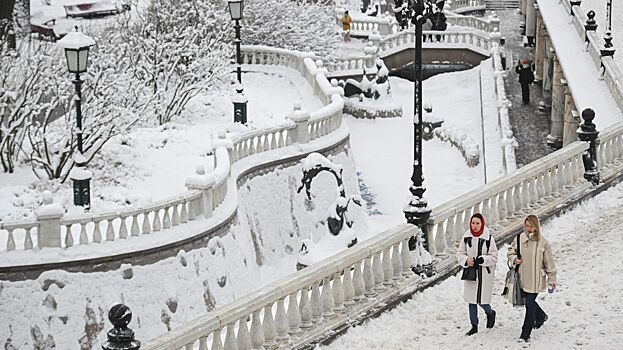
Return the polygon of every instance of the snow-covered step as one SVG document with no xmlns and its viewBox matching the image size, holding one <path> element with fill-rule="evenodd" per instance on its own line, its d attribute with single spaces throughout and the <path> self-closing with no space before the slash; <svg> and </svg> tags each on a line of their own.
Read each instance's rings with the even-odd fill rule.
<svg viewBox="0 0 623 350">
<path fill-rule="evenodd" d="M 496 10 L 511 9 L 518 8 L 519 6 L 519 0 L 486 0 L 485 2 L 487 11 L 488 10 Z"/>
</svg>

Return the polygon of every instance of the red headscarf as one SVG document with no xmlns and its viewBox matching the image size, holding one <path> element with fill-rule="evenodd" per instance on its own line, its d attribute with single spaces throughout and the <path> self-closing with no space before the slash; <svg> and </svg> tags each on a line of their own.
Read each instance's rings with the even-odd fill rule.
<svg viewBox="0 0 623 350">
<path fill-rule="evenodd" d="M 471 234 L 475 237 L 479 237 L 483 232 L 485 227 L 485 223 L 484 218 L 481 213 L 474 213 L 470 219 L 469 223 L 469 227 Z M 471 226 L 471 222 L 473 218 L 477 218 L 480 219 L 481 223 L 481 225 L 480 230 L 476 231 L 473 230 Z"/>
</svg>

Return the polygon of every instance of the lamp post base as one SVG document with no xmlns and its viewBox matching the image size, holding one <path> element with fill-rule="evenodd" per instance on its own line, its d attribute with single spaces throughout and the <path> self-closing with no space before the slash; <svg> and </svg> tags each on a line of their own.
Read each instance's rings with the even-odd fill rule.
<svg viewBox="0 0 623 350">
<path fill-rule="evenodd" d="M 432 277 L 435 273 L 432 262 L 432 257 L 428 250 L 430 246 L 428 240 L 428 220 L 430 217 L 431 209 L 428 207 L 425 199 L 414 197 L 407 207 L 404 212 L 407 223 L 414 225 L 420 228 L 422 234 L 418 237 L 412 237 L 409 241 L 409 250 L 412 252 L 414 265 L 411 268 L 414 273 L 423 277 Z"/>
</svg>

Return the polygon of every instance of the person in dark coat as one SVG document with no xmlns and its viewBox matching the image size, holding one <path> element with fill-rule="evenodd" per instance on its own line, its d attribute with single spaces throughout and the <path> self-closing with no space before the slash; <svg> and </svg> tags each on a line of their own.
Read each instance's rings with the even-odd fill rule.
<svg viewBox="0 0 623 350">
<path fill-rule="evenodd" d="M 515 68 L 515 72 L 519 75 L 519 82 L 521 86 L 522 94 L 522 100 L 524 104 L 528 104 L 530 101 L 530 95 L 529 86 L 534 80 L 534 75 L 532 70 L 530 66 L 530 63 L 528 59 L 524 58 L 518 64 Z"/>
<path fill-rule="evenodd" d="M 403 30 L 406 26 L 407 24 L 405 15 L 406 3 L 401 0 L 396 0 L 394 4 L 396 5 L 393 9 L 395 17 L 397 22 L 400 26 L 400 30 Z"/>
</svg>

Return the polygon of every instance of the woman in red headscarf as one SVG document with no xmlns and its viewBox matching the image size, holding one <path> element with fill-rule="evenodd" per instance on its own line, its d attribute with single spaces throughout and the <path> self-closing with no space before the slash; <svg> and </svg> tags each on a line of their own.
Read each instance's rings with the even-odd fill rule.
<svg viewBox="0 0 623 350">
<path fill-rule="evenodd" d="M 480 305 L 487 315 L 487 320 L 486 327 L 490 328 L 494 327 L 496 312 L 491 308 L 490 303 L 493 290 L 494 276 L 495 269 L 498 258 L 498 251 L 494 240 L 490 232 L 485 226 L 485 221 L 483 216 L 479 213 L 475 213 L 470 219 L 469 228 L 462 237 L 456 256 L 459 264 L 464 270 L 462 278 L 464 281 L 464 299 L 469 305 L 469 316 L 472 327 L 466 334 L 470 336 L 478 332 L 478 314 L 477 305 Z"/>
</svg>

